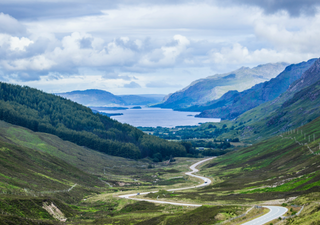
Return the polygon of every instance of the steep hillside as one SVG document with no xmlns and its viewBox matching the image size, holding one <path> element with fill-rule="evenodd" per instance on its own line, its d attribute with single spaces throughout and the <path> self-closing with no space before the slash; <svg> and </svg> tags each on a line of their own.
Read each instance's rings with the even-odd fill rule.
<svg viewBox="0 0 320 225">
<path fill-rule="evenodd" d="M 289 198 L 320 191 L 320 151 L 319 147 L 320 139 L 320 117 L 306 125 L 255 144 L 249 147 L 228 153 L 213 160 L 201 169 L 201 174 L 205 175 L 213 180 L 213 184 L 202 189 L 181 192 L 175 191 L 175 195 L 168 195 L 164 198 L 179 199 L 186 199 L 201 202 L 216 203 L 220 202 L 225 203 L 257 204 L 267 200 L 280 199 L 284 200 Z"/>
<path fill-rule="evenodd" d="M 187 87 L 180 91 L 174 93 L 166 97 L 165 101 L 159 104 L 155 105 L 155 107 L 169 108 L 178 109 L 189 107 L 193 105 L 205 103 L 219 98 L 228 91 L 233 90 L 242 91 L 252 87 L 256 84 L 267 81 L 273 78 L 285 69 L 288 64 L 284 63 L 277 63 L 275 64 L 270 64 L 260 65 L 256 67 L 252 68 L 243 67 L 235 71 L 229 73 L 223 74 L 219 74 L 195 81 Z"/>
<path fill-rule="evenodd" d="M 289 197 L 320 190 L 320 174 L 318 170 L 320 153 L 319 145 L 320 139 L 320 117 L 310 123 L 297 129 L 288 131 L 270 139 L 260 142 L 242 150 L 236 151 L 220 157 L 207 167 L 205 174 L 214 174 L 224 181 L 215 187 L 231 190 L 237 190 L 242 189 L 235 198 L 251 198 L 268 199 Z"/>
<path fill-rule="evenodd" d="M 95 106 L 93 107 L 102 106 L 110 106 L 141 105 L 145 105 L 157 103 L 163 99 L 164 95 L 118 95 L 118 96 L 111 93 L 103 90 L 93 89 L 88 90 L 80 91 L 79 90 L 70 92 L 62 93 L 57 93 L 56 95 L 66 98 L 83 105 L 88 106 Z"/>
<path fill-rule="evenodd" d="M 103 175 L 105 167 L 112 167 L 120 165 L 124 167 L 128 167 L 133 172 L 139 173 L 136 169 L 147 165 L 145 163 L 138 161 L 126 159 L 121 157 L 111 156 L 89 149 L 83 146 L 79 146 L 69 141 L 65 141 L 54 135 L 40 132 L 34 132 L 26 128 L 10 124 L 0 120 L 0 141 L 32 149 L 46 153 L 58 158 L 77 168 L 90 174 Z"/>
<path fill-rule="evenodd" d="M 314 62 L 314 63 L 302 76 L 301 78 L 297 80 L 289 87 L 287 91 L 282 94 L 277 98 L 271 101 L 262 104 L 244 113 L 232 121 L 228 122 L 230 126 L 234 126 L 235 128 L 232 132 L 223 135 L 224 137 L 237 136 L 242 140 L 256 142 L 259 140 L 265 139 L 271 137 L 288 129 L 293 129 L 307 123 L 320 116 L 319 110 L 320 102 L 319 94 L 320 92 L 320 58 Z"/>
<path fill-rule="evenodd" d="M 81 198 L 86 193 L 99 191 L 99 188 L 105 188 L 105 185 L 94 176 L 84 172 L 77 168 L 60 159 L 42 151 L 40 151 L 0 141 L 0 192 L 3 193 L 11 193 L 12 195 L 39 196 L 50 193 L 54 195 L 71 195 L 75 197 L 74 194 L 79 193 L 77 199 Z M 71 193 L 70 187 L 73 191 Z"/>
<path fill-rule="evenodd" d="M 129 158 L 139 158 L 148 156 L 152 157 L 154 154 L 159 153 L 164 157 L 175 156 L 182 156 L 186 154 L 185 148 L 180 144 L 170 142 L 148 135 L 129 125 L 120 123 L 105 116 L 99 114 L 95 114 L 88 108 L 73 102 L 54 95 L 48 94 L 32 88 L 0 83 L 0 119 L 10 123 L 25 127 L 34 131 L 38 131 L 53 134 L 63 139 L 110 155 L 114 155 Z"/>
<path fill-rule="evenodd" d="M 249 89 L 242 92 L 234 91 L 230 91 L 225 94 L 220 98 L 216 100 L 208 102 L 202 105 L 198 105 L 185 109 L 187 111 L 198 111 L 202 112 L 197 117 L 211 117 L 231 120 L 237 117 L 243 113 L 265 102 L 270 101 L 276 98 L 281 94 L 286 91 L 293 82 L 300 78 L 305 71 L 317 60 L 312 58 L 311 60 L 297 64 L 293 64 L 289 66 L 282 72 L 276 77 L 270 80 L 263 83 L 258 84 Z"/>
</svg>

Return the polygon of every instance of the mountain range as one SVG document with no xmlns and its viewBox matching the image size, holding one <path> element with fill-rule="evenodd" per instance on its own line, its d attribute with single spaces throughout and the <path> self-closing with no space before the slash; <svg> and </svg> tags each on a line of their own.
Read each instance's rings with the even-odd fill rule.
<svg viewBox="0 0 320 225">
<path fill-rule="evenodd" d="M 160 102 L 166 95 L 156 94 L 132 95 L 115 95 L 109 92 L 102 90 L 94 89 L 82 90 L 84 91 L 76 90 L 71 92 L 61 93 L 56 93 L 56 95 L 66 98 L 83 105 L 88 106 L 116 106 L 143 105 L 154 104 Z"/>
<path fill-rule="evenodd" d="M 265 102 L 270 101 L 276 98 L 287 90 L 292 83 L 299 79 L 302 75 L 317 59 L 311 59 L 306 62 L 302 62 L 298 64 L 293 64 L 286 67 L 284 71 L 280 73 L 277 77 L 273 78 L 269 81 L 257 84 L 251 88 L 241 92 L 235 91 L 230 91 L 225 94 L 220 98 L 216 100 L 210 101 L 206 103 L 201 105 L 197 105 L 184 109 L 186 111 L 196 111 L 201 112 L 197 117 L 212 117 L 231 120 L 237 117 L 243 113 Z"/>
<path fill-rule="evenodd" d="M 188 223 L 190 211 L 193 218 L 210 218 L 201 214 L 205 209 L 212 218 L 218 218 L 219 213 L 212 214 L 212 209 L 219 206 L 203 206 L 193 210 L 180 207 L 167 213 L 173 206 L 163 208 L 162 212 L 150 211 L 152 204 L 135 206 L 136 214 L 132 214 L 134 205 L 129 199 L 118 199 L 114 196 L 123 191 L 138 192 L 143 189 L 154 188 L 155 183 L 142 181 L 147 178 L 173 177 L 170 172 L 181 174 L 180 170 L 157 166 L 153 167 L 150 159 L 134 160 L 111 156 L 106 154 L 119 155 L 125 157 L 137 158 L 159 154 L 165 156 L 185 156 L 185 149 L 176 142 L 168 142 L 143 133 L 128 125 L 119 123 L 103 115 L 95 114 L 88 108 L 69 100 L 34 89 L 0 82 L 0 119 L 5 121 L 0 121 L 0 224 L 57 224 L 66 219 L 68 224 L 158 224 L 174 217 L 176 224 Z M 320 179 L 319 167 L 320 113 L 320 59 L 313 59 L 306 62 L 289 66 L 277 77 L 254 88 L 247 91 L 248 95 L 241 95 L 242 92 L 229 92 L 223 97 L 238 95 L 249 100 L 253 93 L 258 93 L 266 101 L 238 116 L 233 120 L 223 121 L 219 126 L 227 126 L 231 132 L 221 135 L 241 137 L 241 141 L 253 141 L 253 145 L 218 157 L 203 166 L 201 173 L 213 180 L 212 184 L 204 188 L 170 192 L 166 192 L 160 198 L 170 198 L 170 201 L 180 200 L 204 203 L 231 204 L 240 209 L 248 204 L 245 210 L 262 201 L 283 199 L 291 204 L 289 208 L 304 205 L 303 212 L 299 216 L 288 219 L 286 224 L 306 224 L 302 221 L 315 222 L 319 221 Z M 123 179 L 132 186 L 109 187 L 111 182 L 119 183 L 119 174 L 124 174 Z M 177 163 L 175 168 L 185 167 L 190 159 L 183 159 Z M 217 128 L 210 124 L 206 124 L 210 132 Z M 61 211 L 61 217 L 56 213 L 52 215 L 51 211 Z M 296 212 L 290 209 L 292 217 Z M 154 199 L 160 196 L 156 193 Z M 162 210 L 159 206 L 156 211 Z"/>
<path fill-rule="evenodd" d="M 267 64 L 261 65 L 253 68 L 243 67 L 237 70 L 228 73 L 222 74 L 213 75 L 206 78 L 197 80 L 191 83 L 190 85 L 183 89 L 167 96 L 165 98 L 163 102 L 152 106 L 156 107 L 178 109 L 186 108 L 194 105 L 201 104 L 217 99 L 224 95 L 227 92 L 231 90 L 243 91 L 259 83 L 267 81 L 276 76 L 285 69 L 288 64 L 286 63 L 276 63 L 272 64 L 271 63 Z"/>
<path fill-rule="evenodd" d="M 301 77 L 292 83 L 286 91 L 276 98 L 270 101 L 264 103 L 242 114 L 229 123 L 235 127 L 234 131 L 230 132 L 229 135 L 237 135 L 243 140 L 249 140 L 255 142 L 275 135 L 284 131 L 294 129 L 311 121 L 320 116 L 320 110 L 319 112 L 320 102 L 320 59 L 317 59 L 311 66 L 311 67 L 304 72 Z"/>
</svg>

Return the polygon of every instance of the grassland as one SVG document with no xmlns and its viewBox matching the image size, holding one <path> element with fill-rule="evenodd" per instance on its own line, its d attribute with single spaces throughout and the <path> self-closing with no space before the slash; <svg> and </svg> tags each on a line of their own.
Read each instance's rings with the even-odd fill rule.
<svg viewBox="0 0 320 225">
<path fill-rule="evenodd" d="M 117 216 L 129 213 L 121 208 L 132 202 L 112 198 L 112 194 L 122 191 L 139 191 L 143 189 L 160 189 L 166 187 L 181 187 L 193 185 L 197 182 L 184 175 L 190 165 L 198 159 L 182 158 L 177 158 L 175 162 L 152 163 L 152 159 L 134 160 L 106 155 L 74 144 L 49 134 L 36 132 L 0 121 L 0 204 L 0 221 L 4 224 L 14 224 L 19 220 L 31 225 L 35 221 L 45 224 L 51 224 L 57 222 L 52 216 L 47 214 L 42 207 L 43 202 L 49 199 L 53 202 L 59 202 L 63 212 L 67 215 L 69 221 L 82 222 L 80 221 L 93 222 L 102 216 L 107 216 L 115 213 Z M 104 203 L 88 203 L 83 200 L 95 196 L 105 196 L 110 196 L 113 201 L 110 205 Z M 28 204 L 32 204 L 33 208 L 28 206 Z M 69 211 L 71 207 L 72 217 Z"/>
<path fill-rule="evenodd" d="M 150 159 L 138 160 L 130 160 L 117 157 L 105 156 L 95 151 L 75 145 L 48 134 L 38 133 L 2 122 L 0 124 L 0 158 L 1 162 L 0 183 L 0 210 L 5 213 L 0 215 L 1 221 L 9 224 L 19 220 L 24 221 L 29 224 L 35 221 L 45 224 L 54 224 L 58 221 L 42 209 L 43 201 L 49 201 L 55 203 L 67 217 L 68 224 L 215 224 L 244 213 L 252 205 L 270 201 L 280 204 L 284 202 L 288 204 L 305 205 L 305 209 L 299 217 L 288 219 L 293 224 L 300 224 L 301 218 L 305 218 L 316 221 L 318 217 L 318 207 L 316 203 L 320 198 L 317 194 L 320 190 L 319 154 L 320 132 L 320 118 L 297 129 L 230 153 L 207 162 L 202 167 L 200 173 L 211 179 L 213 184 L 205 188 L 181 191 L 169 192 L 163 191 L 170 188 L 197 185 L 198 180 L 189 178 L 184 175 L 190 165 L 199 160 L 190 158 L 176 158 L 175 162 L 167 163 L 153 163 Z M 158 198 L 164 200 L 205 204 L 198 208 L 165 205 L 159 205 L 147 202 L 136 202 L 129 199 L 118 199 L 117 195 L 125 193 L 134 193 L 148 190 L 163 190 L 155 194 L 150 194 L 145 197 L 152 199 Z M 254 210 L 252 215 L 227 223 L 231 224 L 251 218 L 263 213 Z M 65 191 L 71 188 L 74 184 L 78 184 L 70 191 Z"/>
</svg>

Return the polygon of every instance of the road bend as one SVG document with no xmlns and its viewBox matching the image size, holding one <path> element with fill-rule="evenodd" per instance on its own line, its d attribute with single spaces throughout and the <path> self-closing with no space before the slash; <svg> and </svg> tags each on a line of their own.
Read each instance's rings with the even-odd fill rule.
<svg viewBox="0 0 320 225">
<path fill-rule="evenodd" d="M 266 214 L 253 220 L 243 224 L 244 225 L 260 225 L 268 222 L 280 217 L 281 216 L 285 213 L 287 212 L 287 208 L 276 206 L 262 206 L 271 210 Z M 198 188 L 210 185 L 212 181 L 208 178 L 201 176 L 196 175 L 192 174 L 195 173 L 199 171 L 196 167 L 203 163 L 213 159 L 214 157 L 210 157 L 212 158 L 207 158 L 196 163 L 190 166 L 191 171 L 184 174 L 203 180 L 203 184 L 188 187 L 172 189 L 168 189 L 167 191 L 177 191 Z M 183 203 L 175 202 L 163 201 L 147 199 L 135 198 L 133 197 L 138 195 L 137 194 L 138 193 L 132 194 L 121 195 L 117 197 L 140 201 L 144 201 L 161 204 L 167 204 L 183 206 L 199 207 L 203 205 L 199 204 L 195 204 Z M 158 191 L 153 191 L 155 192 L 145 192 L 139 194 L 141 195 L 145 195 L 151 193 L 155 193 Z"/>
<path fill-rule="evenodd" d="M 241 224 L 244 225 L 261 225 L 271 221 L 280 217 L 288 211 L 288 209 L 284 207 L 274 206 L 262 206 L 269 209 L 270 211 L 266 214 L 262 216 L 248 222 Z"/>
<path fill-rule="evenodd" d="M 189 167 L 192 171 L 190 172 L 186 172 L 185 174 L 190 176 L 198 178 L 204 181 L 203 182 L 203 183 L 199 185 L 181 188 L 172 189 L 166 190 L 169 191 L 177 191 L 190 189 L 195 188 L 203 187 L 211 184 L 211 180 L 205 177 L 200 176 L 192 174 L 199 171 L 200 170 L 196 169 L 197 166 L 214 158 L 216 157 L 210 157 L 212 158 L 207 158 L 198 162 L 194 164 Z M 129 198 L 133 200 L 141 201 L 145 201 L 162 204 L 169 204 L 182 206 L 186 206 L 199 207 L 203 205 L 195 204 L 189 204 L 185 203 L 171 202 L 154 200 L 146 199 L 134 198 L 132 197 L 137 196 L 136 192 L 135 194 L 120 195 L 119 197 L 122 198 Z M 155 192 L 146 192 L 140 193 L 140 195 L 144 195 L 157 192 L 158 191 L 153 191 Z"/>
</svg>

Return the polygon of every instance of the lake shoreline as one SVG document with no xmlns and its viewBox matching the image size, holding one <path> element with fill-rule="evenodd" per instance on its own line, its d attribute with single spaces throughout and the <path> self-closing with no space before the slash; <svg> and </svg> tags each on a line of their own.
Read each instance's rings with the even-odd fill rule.
<svg viewBox="0 0 320 225">
<path fill-rule="evenodd" d="M 173 128 L 177 126 L 199 126 L 204 123 L 209 122 L 219 123 L 221 120 L 218 118 L 199 118 L 194 116 L 200 112 L 195 112 L 175 111 L 171 109 L 154 108 L 150 108 L 141 106 L 139 110 L 135 109 L 117 110 L 117 114 L 118 113 L 124 114 L 110 117 L 122 123 L 126 123 L 136 127 L 162 127 Z M 113 114 L 112 110 L 99 110 L 99 112 L 110 114 Z"/>
</svg>

